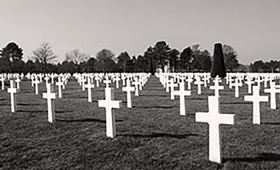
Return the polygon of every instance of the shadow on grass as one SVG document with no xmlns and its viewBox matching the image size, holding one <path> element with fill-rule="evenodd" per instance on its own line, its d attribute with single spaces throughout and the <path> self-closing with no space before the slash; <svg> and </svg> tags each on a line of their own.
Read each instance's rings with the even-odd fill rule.
<svg viewBox="0 0 280 170">
<path fill-rule="evenodd" d="M 133 106 L 133 108 L 163 108 L 164 109 L 173 108 L 176 106 L 174 105 L 170 106 Z"/>
<path fill-rule="evenodd" d="M 33 103 L 17 103 L 18 106 L 33 106 L 40 105 L 42 104 L 35 103 L 31 104 Z"/>
<path fill-rule="evenodd" d="M 226 161 L 237 162 L 253 162 L 270 161 L 280 161 L 280 154 L 270 153 L 259 153 L 258 156 L 254 157 L 242 158 L 225 158 L 223 159 L 223 163 L 228 162 Z"/>
<path fill-rule="evenodd" d="M 89 118 L 81 119 L 70 119 L 72 120 L 60 119 L 56 118 L 56 121 L 59 122 L 95 122 L 102 123 L 106 123 L 106 120 L 98 119 Z M 114 120 L 117 122 L 123 122 L 123 120 Z"/>
<path fill-rule="evenodd" d="M 260 124 L 271 125 L 280 125 L 280 122 L 263 122 Z"/>
<path fill-rule="evenodd" d="M 37 110 L 17 110 L 17 112 L 30 113 L 41 113 L 46 112 L 47 114 L 47 111 Z"/>
<path fill-rule="evenodd" d="M 251 102 L 222 102 L 219 104 L 254 104 Z"/>
<path fill-rule="evenodd" d="M 74 111 L 55 111 L 55 113 L 72 113 Z"/>
<path fill-rule="evenodd" d="M 148 97 L 170 97 L 170 95 L 166 94 L 168 95 L 162 95 L 158 94 L 160 95 L 154 94 L 156 95 L 141 95 L 139 96 Z"/>
<path fill-rule="evenodd" d="M 187 100 L 207 100 L 209 98 L 187 98 Z"/>
<path fill-rule="evenodd" d="M 117 136 L 124 136 L 133 137 L 152 138 L 165 137 L 170 138 L 183 139 L 188 137 L 189 136 L 201 136 L 198 134 L 176 134 L 160 133 L 152 133 L 150 134 L 117 134 Z"/>
<path fill-rule="evenodd" d="M 161 91 L 165 92 L 165 88 L 161 87 L 157 88 L 154 88 L 150 89 L 152 88 L 144 89 L 142 90 L 149 91 Z"/>
</svg>

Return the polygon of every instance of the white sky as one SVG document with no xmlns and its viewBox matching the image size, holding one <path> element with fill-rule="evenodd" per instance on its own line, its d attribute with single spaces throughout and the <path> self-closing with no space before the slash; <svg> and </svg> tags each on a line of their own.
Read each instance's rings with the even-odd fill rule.
<svg viewBox="0 0 280 170">
<path fill-rule="evenodd" d="M 143 54 L 149 46 L 153 46 L 156 42 L 164 40 L 168 43 L 170 47 L 181 51 L 185 48 L 194 44 L 200 44 L 202 49 L 207 49 L 212 55 L 213 51 L 214 43 L 219 42 L 232 46 L 237 52 L 240 63 L 248 64 L 257 60 L 261 59 L 265 61 L 276 60 L 280 60 L 280 0 L 6 0 L 0 4 L 0 19 L 1 23 L 0 36 L 0 48 L 4 47 L 10 42 L 16 42 L 24 51 L 24 59 L 26 60 L 32 55 L 32 51 L 39 47 L 42 42 L 49 42 L 55 54 L 58 55 L 62 62 L 65 58 L 65 53 L 74 49 L 78 49 L 87 54 L 94 55 L 104 48 L 110 49 L 114 54 L 119 55 L 122 51 L 127 51 L 131 56 Z"/>
</svg>

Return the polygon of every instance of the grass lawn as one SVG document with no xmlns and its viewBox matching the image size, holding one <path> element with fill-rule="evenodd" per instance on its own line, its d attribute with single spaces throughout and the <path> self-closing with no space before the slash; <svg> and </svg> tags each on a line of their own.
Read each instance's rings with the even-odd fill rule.
<svg viewBox="0 0 280 170">
<path fill-rule="evenodd" d="M 30 169 L 118 169 L 122 170 L 131 169 L 161 169 L 198 169 L 202 170 L 225 169 L 233 170 L 250 169 L 280 169 L 280 118 L 279 109 L 271 110 L 269 106 L 269 102 L 261 103 L 261 125 L 252 125 L 252 103 L 244 101 L 244 95 L 248 95 L 246 84 L 241 88 L 239 98 L 234 98 L 234 89 L 229 89 L 227 85 L 225 90 L 221 91 L 221 113 L 235 114 L 234 125 L 221 125 L 223 162 L 221 165 L 208 161 L 208 135 L 209 131 L 208 124 L 195 122 L 195 112 L 208 112 L 208 95 L 214 95 L 214 91 L 207 88 L 202 88 L 202 94 L 198 96 L 196 84 L 192 86 L 192 95 L 186 97 L 187 116 L 179 116 L 179 96 L 173 102 L 155 77 L 151 77 L 138 97 L 132 95 L 132 108 L 126 108 L 126 94 L 119 89 L 115 89 L 115 100 L 122 100 L 123 107 L 119 109 L 114 109 L 116 116 L 117 137 L 113 139 L 106 137 L 105 130 L 106 126 L 105 117 L 105 108 L 98 108 L 98 100 L 104 100 L 104 86 L 93 89 L 93 103 L 87 102 L 87 91 L 82 91 L 77 82 L 72 78 L 64 90 L 62 99 L 55 99 L 56 122 L 50 124 L 47 120 L 47 100 L 42 98 L 42 93 L 46 91 L 44 83 L 39 85 L 40 95 L 35 95 L 34 89 L 29 81 L 21 81 L 21 91 L 17 94 L 17 113 L 10 113 L 10 98 L 7 91 L 0 91 L 0 169 Z M 264 93 L 262 88 L 261 95 L 270 95 Z M 279 98 L 277 94 L 277 103 L 279 107 Z"/>
</svg>

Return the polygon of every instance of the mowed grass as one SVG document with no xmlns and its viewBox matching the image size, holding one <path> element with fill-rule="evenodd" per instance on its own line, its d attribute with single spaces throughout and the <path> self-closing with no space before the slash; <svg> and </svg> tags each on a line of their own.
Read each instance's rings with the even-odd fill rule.
<svg viewBox="0 0 280 170">
<path fill-rule="evenodd" d="M 122 100 L 123 108 L 115 109 L 117 136 L 113 139 L 106 137 L 106 131 L 105 108 L 98 108 L 98 100 L 104 100 L 104 86 L 93 89 L 93 103 L 87 102 L 87 91 L 82 91 L 76 80 L 71 79 L 63 92 L 63 99 L 55 99 L 56 122 L 50 124 L 47 120 L 47 102 L 42 97 L 42 93 L 46 91 L 45 84 L 40 84 L 39 88 L 40 94 L 35 96 L 34 89 L 29 81 L 21 81 L 21 91 L 17 94 L 18 107 L 16 113 L 10 113 L 10 95 L 5 91 L 0 91 L 0 106 L 1 110 L 0 119 L 0 169 L 123 169 L 210 169 L 228 169 L 232 170 L 249 169 L 280 169 L 280 120 L 279 109 L 273 110 L 269 109 L 269 102 L 261 103 L 261 125 L 252 125 L 252 103 L 244 101 L 244 95 L 248 95 L 246 84 L 241 88 L 239 98 L 234 98 L 234 89 L 229 89 L 227 85 L 225 89 L 221 91 L 221 112 L 225 114 L 235 114 L 234 125 L 220 125 L 221 132 L 223 161 L 221 165 L 209 161 L 209 140 L 209 128 L 207 123 L 195 122 L 195 112 L 208 112 L 208 95 L 214 95 L 214 91 L 203 87 L 202 94 L 198 96 L 196 84 L 192 86 L 192 95 L 186 97 L 186 105 L 187 111 L 186 116 L 180 116 L 178 95 L 173 102 L 155 77 L 151 77 L 138 96 L 132 95 L 132 102 L 133 108 L 126 108 L 126 94 L 119 89 L 115 89 L 115 100 Z M 263 93 L 262 87 L 260 95 L 270 95 Z M 279 98 L 277 94 L 277 104 L 279 107 Z"/>
</svg>

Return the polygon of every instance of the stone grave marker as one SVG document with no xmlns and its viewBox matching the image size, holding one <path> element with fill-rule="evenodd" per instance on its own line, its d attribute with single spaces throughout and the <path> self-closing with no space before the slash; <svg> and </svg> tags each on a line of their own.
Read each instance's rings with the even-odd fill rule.
<svg viewBox="0 0 280 170">
<path fill-rule="evenodd" d="M 202 79 L 198 76 L 196 76 L 196 79 L 195 84 L 197 85 L 198 91 L 197 90 L 198 94 L 201 94 L 201 85 L 204 83 L 200 80 Z"/>
<path fill-rule="evenodd" d="M 135 96 L 139 96 L 139 90 L 140 82 L 139 82 L 137 77 L 133 80 L 135 81 L 131 83 L 134 85 L 135 85 Z"/>
<path fill-rule="evenodd" d="M 106 84 L 106 88 L 109 88 L 109 84 L 111 83 L 111 80 L 109 80 L 108 74 L 106 74 L 105 79 L 103 82 Z"/>
<path fill-rule="evenodd" d="M 237 77 L 236 79 L 235 77 L 235 83 L 231 83 L 233 87 L 234 85 L 235 87 L 235 97 L 239 97 L 239 87 L 243 86 L 242 85 L 242 84 Z"/>
<path fill-rule="evenodd" d="M 115 112 L 114 114 L 113 108 L 120 108 L 121 106 L 121 101 L 114 101 L 114 92 L 113 88 L 105 88 L 105 100 L 99 100 L 98 102 L 98 106 L 101 107 L 105 107 L 106 111 L 106 133 L 107 137 L 109 137 L 114 138 L 116 135 L 115 116 Z"/>
<path fill-rule="evenodd" d="M 6 89 L 5 88 L 5 80 L 4 76 L 0 76 L 1 86 L 2 90 Z"/>
<path fill-rule="evenodd" d="M 16 108 L 17 104 L 16 94 L 17 92 L 17 88 L 13 87 L 15 86 L 14 81 L 15 80 L 10 80 L 10 88 L 7 89 L 8 93 L 12 94 L 10 95 L 11 97 L 11 112 L 15 112 L 17 107 Z"/>
<path fill-rule="evenodd" d="M 268 102 L 268 96 L 260 96 L 259 91 L 259 87 L 257 86 L 253 86 L 253 95 L 251 96 L 244 96 L 244 100 L 247 101 L 252 101 L 253 103 L 253 124 L 260 124 L 260 102 Z"/>
<path fill-rule="evenodd" d="M 275 82 L 271 82 L 270 85 L 270 89 L 264 89 L 265 94 L 266 93 L 270 93 L 270 107 L 271 109 L 275 109 L 277 108 L 276 103 L 276 93 L 280 93 L 280 89 L 277 89 L 275 85 Z"/>
<path fill-rule="evenodd" d="M 132 107 L 131 92 L 134 91 L 135 91 L 135 87 L 133 87 L 130 85 L 130 81 L 128 78 L 127 81 L 126 85 L 128 85 L 126 87 L 122 87 L 122 90 L 127 92 L 127 107 L 130 108 Z"/>
<path fill-rule="evenodd" d="M 88 102 L 92 102 L 92 90 L 90 89 L 94 88 L 94 84 L 91 83 L 91 80 L 88 76 L 88 84 L 85 85 L 85 88 L 88 88 Z"/>
<path fill-rule="evenodd" d="M 199 122 L 205 122 L 209 124 L 209 160 L 214 162 L 221 163 L 222 158 L 221 145 L 222 147 L 221 140 L 221 135 L 219 125 L 222 124 L 229 124 L 233 125 L 234 123 L 234 114 L 220 114 L 219 109 L 219 97 L 213 96 L 209 96 L 208 98 L 208 102 L 209 112 L 206 113 L 202 112 L 197 112 L 196 115 L 196 121 Z"/>
<path fill-rule="evenodd" d="M 34 79 L 36 79 L 32 82 L 35 84 L 35 93 L 37 96 L 39 92 L 38 88 L 38 85 L 40 82 L 37 77 L 36 75 Z"/>
<path fill-rule="evenodd" d="M 191 95 L 191 91 L 185 91 L 184 82 L 183 80 L 181 83 L 180 81 L 179 90 L 180 91 L 174 91 L 174 95 L 179 95 L 180 97 L 180 115 L 186 115 L 186 111 L 185 100 L 185 96 L 189 96 Z"/>
<path fill-rule="evenodd" d="M 62 98 L 62 90 L 63 82 L 61 81 L 61 77 L 58 77 L 58 82 L 56 82 L 56 84 L 58 87 L 58 94 L 59 98 Z"/>
<path fill-rule="evenodd" d="M 223 90 L 224 88 L 224 86 L 219 86 L 220 79 L 217 75 L 216 78 L 214 80 L 214 86 L 210 86 L 210 89 L 215 90 L 215 96 L 218 97 L 219 97 L 219 90 Z"/>
<path fill-rule="evenodd" d="M 170 92 L 171 96 L 171 100 L 174 100 L 175 98 L 174 91 L 174 87 L 177 87 L 179 85 L 175 83 L 174 84 L 174 80 L 172 77 L 170 80 L 170 84 L 169 85 L 171 93 Z"/>
<path fill-rule="evenodd" d="M 51 84 L 49 83 L 46 84 L 47 90 L 47 92 L 45 93 L 43 93 L 43 98 L 47 99 L 48 115 L 48 121 L 50 122 L 54 122 L 55 120 L 55 109 L 54 100 L 51 100 L 56 98 L 56 94 L 51 92 L 52 91 L 51 88 Z"/>
</svg>

